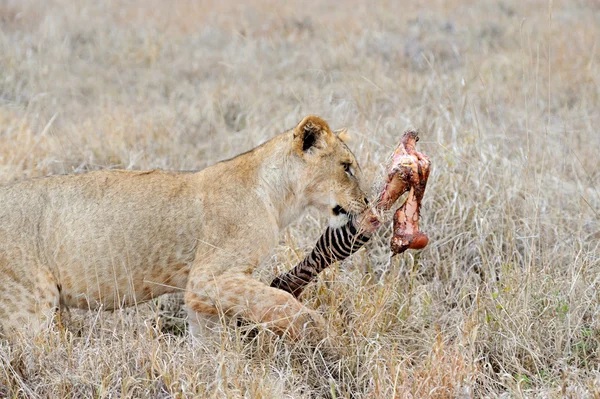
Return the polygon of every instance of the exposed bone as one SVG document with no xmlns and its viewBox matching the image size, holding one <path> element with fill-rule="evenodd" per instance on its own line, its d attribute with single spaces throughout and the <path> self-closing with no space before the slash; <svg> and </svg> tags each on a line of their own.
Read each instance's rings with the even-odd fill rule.
<svg viewBox="0 0 600 399">
<path fill-rule="evenodd" d="M 392 205 L 409 187 L 409 192 L 406 202 L 394 213 L 393 236 L 391 242 L 391 250 L 396 254 L 401 253 L 408 249 L 422 249 L 428 244 L 428 237 L 419 230 L 419 222 L 420 210 L 430 170 L 430 161 L 425 155 L 417 152 L 415 147 L 418 140 L 417 132 L 407 131 L 404 135 L 392 158 L 392 167 L 388 177 L 388 183 L 384 189 L 381 199 L 382 205 L 387 206 L 391 201 Z"/>
</svg>

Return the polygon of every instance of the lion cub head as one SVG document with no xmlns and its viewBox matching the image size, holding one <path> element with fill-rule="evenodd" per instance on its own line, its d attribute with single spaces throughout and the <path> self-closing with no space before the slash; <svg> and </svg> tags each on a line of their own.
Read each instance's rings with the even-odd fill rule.
<svg viewBox="0 0 600 399">
<path fill-rule="evenodd" d="M 305 187 L 304 191 L 308 198 L 309 204 L 330 215 L 329 224 L 333 227 L 338 227 L 346 223 L 350 214 L 356 214 L 361 212 L 367 207 L 367 198 L 362 187 L 362 172 L 354 155 L 343 141 L 346 131 L 333 133 L 327 123 L 318 116 L 306 116 L 293 130 L 293 148 L 296 155 L 300 157 L 301 179 L 304 179 Z"/>
</svg>

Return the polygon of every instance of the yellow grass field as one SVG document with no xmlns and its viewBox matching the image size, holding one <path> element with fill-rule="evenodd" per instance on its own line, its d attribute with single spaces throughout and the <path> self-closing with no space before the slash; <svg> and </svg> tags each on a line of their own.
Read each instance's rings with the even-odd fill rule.
<svg viewBox="0 0 600 399">
<path fill-rule="evenodd" d="M 0 0 L 0 184 L 33 177 L 108 168 L 147 169 L 199 169 L 247 150 L 294 126 L 305 114 L 320 114 L 335 128 L 348 127 L 354 139 L 349 143 L 372 182 L 404 130 L 416 127 L 421 133 L 419 149 L 430 156 L 433 164 L 423 207 L 422 228 L 431 237 L 427 249 L 390 258 L 388 243 L 392 229 L 386 227 L 358 254 L 329 270 L 304 295 L 302 301 L 323 313 L 334 332 L 344 359 L 326 368 L 307 343 L 282 340 L 261 329 L 254 338 L 245 337 L 244 327 L 230 327 L 218 342 L 193 343 L 181 328 L 176 297 L 115 312 L 70 311 L 53 330 L 11 345 L 0 343 L 0 397 L 47 398 L 189 398 L 333 398 L 600 397 L 600 3 L 596 0 L 551 1 L 437 0 L 422 2 L 378 1 L 258 1 L 58 0 Z M 283 233 L 279 246 L 256 274 L 265 283 L 295 264 L 310 250 L 327 222 L 313 210 Z"/>
</svg>

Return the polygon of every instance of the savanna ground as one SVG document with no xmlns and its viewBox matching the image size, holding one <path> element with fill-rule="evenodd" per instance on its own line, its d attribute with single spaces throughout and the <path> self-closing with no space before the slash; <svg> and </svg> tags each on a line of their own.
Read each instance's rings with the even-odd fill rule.
<svg viewBox="0 0 600 399">
<path fill-rule="evenodd" d="M 72 312 L 53 330 L 10 346 L 1 343 L 0 397 L 320 397 L 327 393 L 335 397 L 600 397 L 600 41 L 600 4 L 596 1 L 432 1 L 422 5 L 388 2 L 281 2 L 262 0 L 246 5 L 232 1 L 54 1 L 0 0 L 0 182 L 104 168 L 199 169 L 251 148 L 297 123 L 306 113 L 320 114 L 335 127 L 348 127 L 353 135 L 351 146 L 373 182 L 402 132 L 411 126 L 421 131 L 420 149 L 431 156 L 433 167 L 424 203 L 422 226 L 431 238 L 428 248 L 389 259 L 388 228 L 349 261 L 324 273 L 319 283 L 306 292 L 302 300 L 327 316 L 344 357 L 331 375 L 304 342 L 290 343 L 262 330 L 254 340 L 244 338 L 242 328 L 232 327 L 217 342 L 194 344 L 178 328 L 177 312 L 155 303 L 117 312 Z M 312 247 L 326 221 L 311 211 L 283 234 L 279 247 L 257 274 L 265 282 L 294 265 Z"/>
</svg>

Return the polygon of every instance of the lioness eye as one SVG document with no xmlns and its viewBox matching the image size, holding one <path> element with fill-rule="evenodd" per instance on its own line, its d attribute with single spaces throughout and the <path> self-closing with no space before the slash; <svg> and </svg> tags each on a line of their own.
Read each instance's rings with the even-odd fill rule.
<svg viewBox="0 0 600 399">
<path fill-rule="evenodd" d="M 345 172 L 352 176 L 353 174 L 353 172 L 351 168 L 351 164 L 346 162 L 343 162 L 342 165 L 344 168 Z"/>
</svg>

